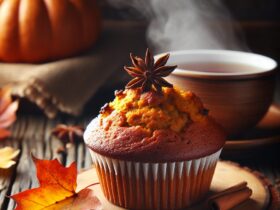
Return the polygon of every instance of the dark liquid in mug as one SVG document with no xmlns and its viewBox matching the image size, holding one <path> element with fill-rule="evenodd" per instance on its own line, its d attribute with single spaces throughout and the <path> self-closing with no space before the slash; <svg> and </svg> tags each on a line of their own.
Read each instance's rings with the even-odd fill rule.
<svg viewBox="0 0 280 210">
<path fill-rule="evenodd" d="M 214 63 L 210 62 L 212 63 L 191 63 L 179 65 L 179 67 L 177 68 L 184 70 L 190 70 L 199 72 L 212 73 L 249 73 L 256 72 L 263 69 L 255 66 L 251 66 L 242 64 L 230 63 L 217 63 L 219 62 Z"/>
</svg>

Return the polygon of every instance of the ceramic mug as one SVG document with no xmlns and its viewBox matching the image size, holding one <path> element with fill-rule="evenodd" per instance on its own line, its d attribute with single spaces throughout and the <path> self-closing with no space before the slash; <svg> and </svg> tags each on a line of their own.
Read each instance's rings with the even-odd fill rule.
<svg viewBox="0 0 280 210">
<path fill-rule="evenodd" d="M 277 64 L 274 60 L 268 57 L 257 54 L 236 51 L 222 50 L 186 50 L 182 51 L 176 51 L 170 52 L 170 58 L 167 65 L 178 65 L 178 68 L 169 76 L 166 79 L 173 84 L 185 90 L 190 90 L 200 97 L 206 108 L 210 110 L 209 114 L 213 116 L 217 122 L 221 124 L 229 134 L 237 134 L 256 125 L 265 114 L 272 102 L 275 82 L 275 71 Z"/>
</svg>

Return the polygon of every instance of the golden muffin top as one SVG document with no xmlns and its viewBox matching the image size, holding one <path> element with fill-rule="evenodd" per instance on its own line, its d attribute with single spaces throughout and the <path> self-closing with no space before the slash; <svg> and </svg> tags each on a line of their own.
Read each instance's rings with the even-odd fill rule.
<svg viewBox="0 0 280 210">
<path fill-rule="evenodd" d="M 105 106 L 101 111 L 101 118 L 105 118 L 112 114 L 112 113 L 120 115 L 122 119 L 118 125 L 126 127 L 135 126 L 140 126 L 151 131 L 162 129 L 170 129 L 176 132 L 180 132 L 188 123 L 200 121 L 206 117 L 208 111 L 203 106 L 200 100 L 196 95 L 189 91 L 185 91 L 174 88 L 163 88 L 161 94 L 153 91 L 142 93 L 141 88 L 135 88 L 133 89 L 127 89 L 123 91 L 116 91 L 114 100 Z"/>
</svg>

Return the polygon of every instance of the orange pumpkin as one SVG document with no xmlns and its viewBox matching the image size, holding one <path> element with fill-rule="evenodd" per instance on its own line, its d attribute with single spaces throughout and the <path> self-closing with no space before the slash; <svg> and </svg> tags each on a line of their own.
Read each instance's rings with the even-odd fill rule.
<svg viewBox="0 0 280 210">
<path fill-rule="evenodd" d="M 95 43 L 100 32 L 101 21 L 100 12 L 96 0 L 0 0 L 0 60 L 8 62 L 39 62 L 53 60 L 74 55 L 89 48 Z"/>
</svg>

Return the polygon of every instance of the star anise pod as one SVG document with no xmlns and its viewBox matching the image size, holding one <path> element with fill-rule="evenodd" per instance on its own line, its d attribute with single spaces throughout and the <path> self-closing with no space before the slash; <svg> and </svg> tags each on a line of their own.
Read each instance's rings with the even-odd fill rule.
<svg viewBox="0 0 280 210">
<path fill-rule="evenodd" d="M 170 54 L 166 54 L 161 57 L 160 57 L 155 63 L 154 58 L 149 49 L 147 49 L 146 52 L 145 59 L 139 58 L 141 57 L 133 56 L 131 52 L 130 57 L 133 65 L 134 66 L 130 67 L 125 66 L 124 68 L 130 76 L 134 77 L 126 86 L 127 89 L 129 89 L 141 87 L 142 91 L 144 92 L 152 90 L 155 90 L 160 93 L 162 92 L 162 87 L 173 87 L 173 85 L 169 83 L 164 79 L 161 77 L 165 77 L 167 76 L 173 71 L 174 71 L 177 66 L 165 66 L 166 63 L 169 58 Z"/>
<path fill-rule="evenodd" d="M 84 130 L 82 127 L 78 126 L 73 126 L 61 124 L 58 124 L 52 131 L 52 135 L 56 136 L 59 139 L 65 144 L 70 143 L 76 143 L 81 141 L 83 136 Z"/>
</svg>

